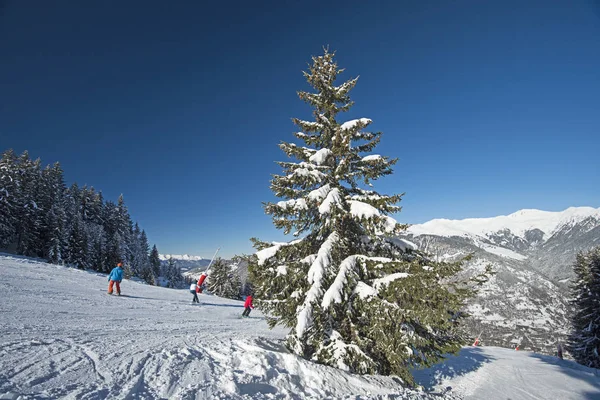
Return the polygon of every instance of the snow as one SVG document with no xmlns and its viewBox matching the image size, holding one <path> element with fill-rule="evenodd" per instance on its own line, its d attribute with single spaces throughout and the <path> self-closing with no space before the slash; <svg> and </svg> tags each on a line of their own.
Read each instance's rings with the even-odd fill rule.
<svg viewBox="0 0 600 400">
<path fill-rule="evenodd" d="M 122 286 L 124 297 L 106 296 L 107 275 L 61 267 L 23 258 L 0 255 L 0 284 L 4 292 L 0 307 L 0 398 L 17 399 L 282 399 L 460 399 L 512 400 L 539 399 L 582 400 L 600 398 L 600 372 L 554 357 L 497 348 L 464 348 L 460 355 L 427 370 L 415 371 L 418 382 L 424 386 L 425 393 L 402 388 L 397 377 L 361 376 L 310 362 L 292 354 L 282 347 L 282 340 L 288 331 L 280 326 L 270 331 L 259 309 L 253 310 L 249 319 L 240 319 L 243 302 L 199 294 L 201 305 L 191 305 L 191 294 L 186 290 L 166 289 L 124 279 Z M 427 392 L 449 386 L 451 390 L 444 396 Z"/>
<path fill-rule="evenodd" d="M 277 273 L 277 276 L 284 275 L 288 274 L 287 273 L 287 268 L 289 268 L 285 265 L 281 265 L 276 268 Z"/>
<path fill-rule="evenodd" d="M 194 256 L 186 254 L 182 255 L 168 254 L 159 254 L 159 259 L 163 261 L 165 261 L 171 258 L 174 260 L 195 261 L 205 260 L 204 259 L 204 258 L 200 256 Z"/>
<path fill-rule="evenodd" d="M 454 236 L 470 237 L 477 236 L 484 236 L 508 229 L 516 236 L 524 238 L 526 232 L 533 229 L 538 229 L 544 232 L 544 240 L 550 238 L 552 234 L 567 224 L 583 220 L 590 217 L 600 219 L 600 208 L 584 207 L 572 207 L 560 212 L 553 212 L 530 209 L 521 210 L 507 216 L 501 216 L 489 218 L 474 218 L 459 220 L 435 219 L 422 224 L 410 226 L 407 232 L 414 235 L 425 235 L 430 234 L 449 237 Z"/>
<path fill-rule="evenodd" d="M 362 160 L 363 161 L 373 161 L 382 159 L 382 156 L 380 155 L 374 154 L 376 155 L 371 155 L 363 157 Z"/>
<path fill-rule="evenodd" d="M 374 280 L 373 285 L 378 290 L 383 286 L 389 285 L 389 283 L 393 281 L 398 279 L 402 279 L 407 277 L 410 275 L 407 273 L 396 273 L 388 275 L 386 277 L 377 279 Z"/>
<path fill-rule="evenodd" d="M 417 250 L 418 246 L 415 244 L 405 239 L 399 238 L 391 238 L 390 241 L 392 242 L 401 249 L 405 251 L 408 250 Z"/>
<path fill-rule="evenodd" d="M 310 178 L 317 182 L 319 182 L 326 178 L 326 175 L 320 171 L 307 168 L 299 168 L 295 170 L 294 170 L 290 177 L 298 177 L 296 176 Z"/>
<path fill-rule="evenodd" d="M 485 244 L 480 244 L 481 248 L 486 251 L 503 257 L 518 260 L 524 260 L 528 258 L 525 256 L 509 249 L 493 245 Z"/>
<path fill-rule="evenodd" d="M 462 349 L 458 357 L 451 357 L 443 363 L 416 373 L 418 382 L 425 387 L 441 389 L 450 386 L 453 392 L 459 393 L 467 400 L 484 399 L 488 400 L 501 399 L 522 400 L 541 399 L 582 400 L 600 399 L 600 382 L 599 371 L 579 365 L 572 361 L 561 360 L 556 357 L 541 355 L 529 352 L 493 347 L 468 347 Z"/>
<path fill-rule="evenodd" d="M 341 296 L 344 285 L 347 283 L 347 276 L 356 266 L 357 259 L 366 257 L 358 255 L 353 255 L 344 259 L 340 265 L 338 273 L 334 281 L 323 296 L 321 306 L 325 309 L 329 307 L 332 302 L 340 303 L 342 299 Z"/>
<path fill-rule="evenodd" d="M 348 121 L 342 124 L 341 124 L 340 128 L 342 131 L 354 129 L 357 124 L 367 125 L 371 123 L 373 121 L 367 118 L 359 118 L 361 119 L 356 119 Z"/>
<path fill-rule="evenodd" d="M 290 199 L 292 200 L 282 201 L 278 202 L 277 205 L 284 210 L 290 208 L 294 210 L 304 210 L 308 209 L 308 207 L 305 199 Z"/>
<path fill-rule="evenodd" d="M 372 287 L 361 281 L 359 281 L 356 286 L 353 293 L 355 293 L 362 299 L 375 296 L 378 294 L 377 290 Z"/>
<path fill-rule="evenodd" d="M 332 154 L 332 150 L 325 148 L 319 150 L 309 158 L 310 161 L 318 165 L 323 165 L 326 160 L 328 156 Z"/>
<path fill-rule="evenodd" d="M 319 201 L 325 198 L 329 192 L 330 192 L 331 188 L 329 184 L 326 184 L 319 188 L 312 191 L 308 194 L 308 198 L 315 201 Z"/>
<path fill-rule="evenodd" d="M 302 241 L 302 239 L 298 239 L 288 242 L 272 242 L 273 246 L 266 248 L 255 253 L 258 259 L 258 265 L 263 265 L 269 258 L 273 257 L 282 246 L 294 245 Z"/>
<path fill-rule="evenodd" d="M 351 214 L 359 218 L 363 218 L 363 217 L 368 219 L 374 217 L 378 217 L 381 215 L 378 209 L 374 207 L 369 204 L 359 201 L 353 200 L 349 201 L 351 208 Z"/>
<path fill-rule="evenodd" d="M 367 219 L 375 217 L 381 217 L 385 219 L 384 226 L 384 231 L 388 233 L 392 232 L 397 225 L 397 221 L 391 217 L 387 216 L 383 216 L 378 209 L 368 204 L 360 201 L 352 200 L 347 201 L 350 205 L 350 213 L 354 216 L 358 218 L 365 218 Z"/>
<path fill-rule="evenodd" d="M 339 189 L 335 188 L 330 190 L 325 199 L 319 207 L 318 210 L 321 215 L 326 215 L 331 213 L 331 207 L 336 204 L 340 204 L 342 200 Z"/>
<path fill-rule="evenodd" d="M 317 301 L 318 297 L 322 294 L 322 280 L 325 275 L 327 267 L 331 264 L 331 252 L 334 246 L 339 240 L 339 235 L 334 230 L 320 248 L 315 259 L 308 270 L 308 281 L 311 285 L 306 295 L 305 301 L 298 311 L 296 330 L 296 336 L 301 337 L 306 330 L 312 323 L 312 311 L 313 303 Z"/>
</svg>

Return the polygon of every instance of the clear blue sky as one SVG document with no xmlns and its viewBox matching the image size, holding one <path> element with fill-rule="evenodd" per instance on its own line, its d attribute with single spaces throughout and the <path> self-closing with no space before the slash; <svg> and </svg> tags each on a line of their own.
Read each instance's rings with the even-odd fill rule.
<svg viewBox="0 0 600 400">
<path fill-rule="evenodd" d="M 402 212 L 396 216 L 400 222 L 421 223 L 433 218 L 491 217 L 529 207 L 557 211 L 572 206 L 600 206 L 600 3 L 591 0 L 537 1 L 281 1 L 266 2 L 134 1 L 34 1 L 0 0 L 0 150 L 28 151 L 45 164 L 61 162 L 68 185 L 74 181 L 101 189 L 106 199 L 116 200 L 122 192 L 133 216 L 163 253 L 186 253 L 210 257 L 219 245 L 224 256 L 251 252 L 249 237 L 282 241 L 260 203 L 274 199 L 269 189 L 270 174 L 282 172 L 274 161 L 287 159 L 277 146 L 281 140 L 294 141 L 291 117 L 310 118 L 310 108 L 296 97 L 296 91 L 308 89 L 301 72 L 325 44 L 337 52 L 339 65 L 347 69 L 343 79 L 361 75 L 352 97 L 357 103 L 346 118 L 368 117 L 384 136 L 375 153 L 400 158 L 393 175 L 379 181 L 374 188 L 386 194 L 405 192 Z"/>
</svg>

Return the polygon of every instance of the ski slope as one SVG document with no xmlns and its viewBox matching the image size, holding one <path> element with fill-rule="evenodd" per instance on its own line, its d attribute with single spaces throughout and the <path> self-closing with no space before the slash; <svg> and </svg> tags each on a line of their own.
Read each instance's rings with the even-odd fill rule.
<svg viewBox="0 0 600 400">
<path fill-rule="evenodd" d="M 192 305 L 189 291 L 160 288 L 126 280 L 122 284 L 123 297 L 108 296 L 106 275 L 66 268 L 22 258 L 0 255 L 0 286 L 2 290 L 0 309 L 0 399 L 333 399 L 456 399 L 460 398 L 513 399 L 600 399 L 600 379 L 593 370 L 565 361 L 497 348 L 465 348 L 459 356 L 428 370 L 418 371 L 417 376 L 426 391 L 416 391 L 403 388 L 399 379 L 392 377 L 355 375 L 306 361 L 288 353 L 280 344 L 286 332 L 282 327 L 269 330 L 261 313 L 254 309 L 250 319 L 241 319 L 242 302 L 201 294 L 201 305 Z M 451 387 L 444 396 L 439 394 L 445 387 Z"/>
</svg>

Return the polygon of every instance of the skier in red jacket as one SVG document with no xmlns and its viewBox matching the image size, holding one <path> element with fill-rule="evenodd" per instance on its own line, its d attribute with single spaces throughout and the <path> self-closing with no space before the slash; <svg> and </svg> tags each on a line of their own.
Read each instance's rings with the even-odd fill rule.
<svg viewBox="0 0 600 400">
<path fill-rule="evenodd" d="M 252 302 L 252 296 L 250 295 L 249 294 L 246 298 L 244 305 L 245 309 L 242 315 L 242 317 L 248 317 L 250 313 L 251 309 L 253 309 L 254 308 Z"/>
</svg>

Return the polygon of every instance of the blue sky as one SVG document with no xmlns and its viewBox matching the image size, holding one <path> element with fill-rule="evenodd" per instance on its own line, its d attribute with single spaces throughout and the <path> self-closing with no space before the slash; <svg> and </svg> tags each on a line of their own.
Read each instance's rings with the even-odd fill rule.
<svg viewBox="0 0 600 400">
<path fill-rule="evenodd" d="M 386 194 L 406 192 L 398 221 L 417 224 L 435 218 L 489 217 L 528 208 L 556 211 L 572 206 L 600 206 L 598 149 L 600 144 L 600 2 L 590 0 L 552 1 L 358 1 L 298 2 L 32 1 L 0 0 L 0 150 L 28 151 L 45 164 L 61 162 L 68 185 L 74 181 L 101 189 L 106 199 L 115 200 L 122 192 L 133 218 L 139 222 L 162 253 L 185 253 L 211 257 L 218 246 L 224 256 L 251 252 L 250 236 L 272 241 L 285 239 L 264 213 L 260 202 L 274 200 L 269 188 L 271 174 L 281 173 L 274 161 L 287 159 L 277 146 L 280 141 L 293 141 L 291 117 L 310 118 L 310 108 L 297 98 L 296 91 L 308 89 L 301 72 L 325 44 L 335 51 L 345 79 L 361 75 L 352 96 L 357 104 L 343 119 L 367 117 L 373 120 L 372 129 L 385 132 L 376 153 L 399 158 L 395 174 L 376 183 L 375 189 Z"/>
</svg>

